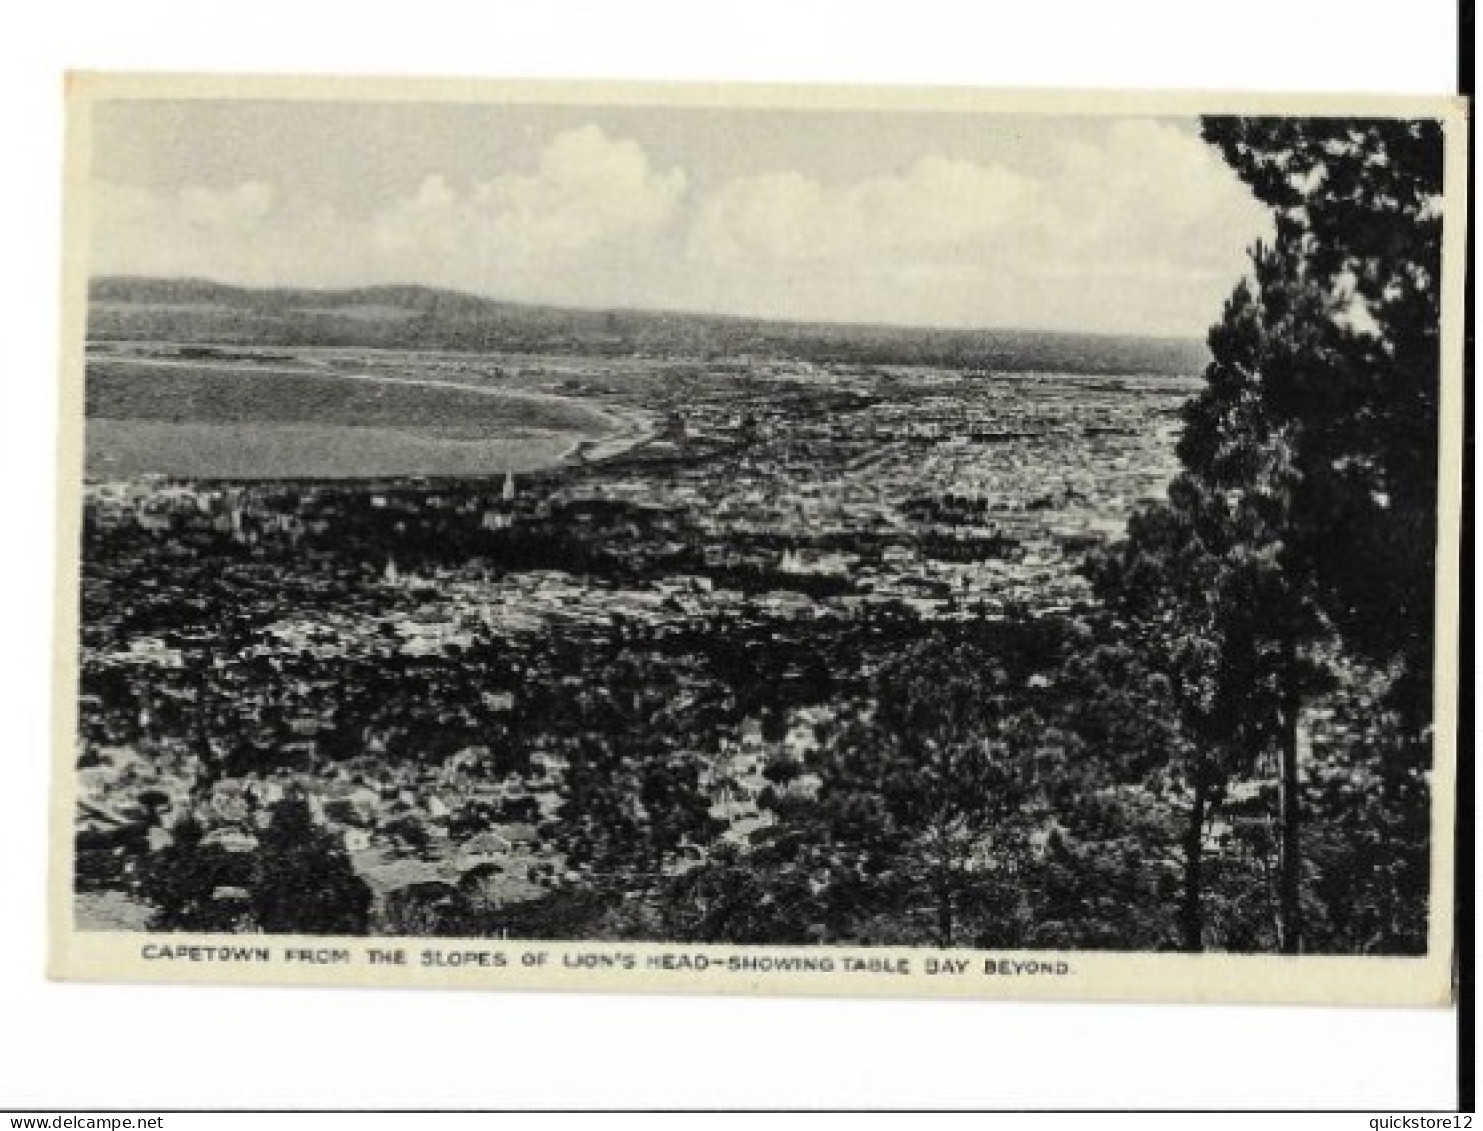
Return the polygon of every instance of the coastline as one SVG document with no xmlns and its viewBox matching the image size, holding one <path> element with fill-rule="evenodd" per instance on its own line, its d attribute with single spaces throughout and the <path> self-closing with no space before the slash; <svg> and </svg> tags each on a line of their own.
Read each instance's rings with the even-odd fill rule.
<svg viewBox="0 0 1483 1131">
<path fill-rule="evenodd" d="M 616 421 L 619 427 L 613 432 L 601 437 L 588 437 L 578 441 L 564 453 L 560 466 L 585 466 L 605 462 L 623 455 L 652 440 L 657 432 L 657 417 L 644 409 L 588 406 Z"/>
<path fill-rule="evenodd" d="M 524 474 L 592 464 L 615 458 L 650 440 L 657 429 L 657 417 L 647 410 L 537 389 L 517 389 L 416 376 L 365 372 L 327 372 L 316 367 L 293 365 L 259 369 L 229 363 L 149 357 L 110 357 L 110 363 L 144 364 L 212 373 L 246 381 L 295 375 L 385 386 L 408 386 L 497 399 L 509 403 L 569 407 L 584 420 L 573 428 L 494 424 L 482 435 L 476 427 L 456 436 L 436 427 L 323 421 L 261 420 L 226 421 L 98 416 L 85 419 L 86 478 L 91 481 L 158 476 L 182 479 L 239 479 L 243 480 L 429 478 L 495 476 L 512 472 Z"/>
</svg>

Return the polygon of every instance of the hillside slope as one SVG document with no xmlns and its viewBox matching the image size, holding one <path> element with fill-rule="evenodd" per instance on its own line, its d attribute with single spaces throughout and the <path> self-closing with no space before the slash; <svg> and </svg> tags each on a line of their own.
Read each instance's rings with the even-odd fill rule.
<svg viewBox="0 0 1483 1131">
<path fill-rule="evenodd" d="M 335 290 L 242 288 L 202 280 L 104 277 L 90 284 L 88 335 L 94 341 L 149 340 L 263 346 L 313 345 L 626 355 L 639 354 L 714 359 L 745 357 L 867 364 L 929 364 L 994 370 L 1187 375 L 1197 373 L 1207 361 L 1203 344 L 1192 340 L 1001 330 L 964 330 L 768 321 L 676 312 L 572 309 L 502 302 L 460 292 L 405 285 Z"/>
</svg>

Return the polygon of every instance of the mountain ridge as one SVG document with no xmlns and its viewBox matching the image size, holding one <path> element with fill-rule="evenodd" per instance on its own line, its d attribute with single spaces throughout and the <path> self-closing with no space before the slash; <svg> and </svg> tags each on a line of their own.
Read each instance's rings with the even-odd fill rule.
<svg viewBox="0 0 1483 1131">
<path fill-rule="evenodd" d="M 970 329 L 762 319 L 736 315 L 625 308 L 604 309 L 520 303 L 418 284 L 383 284 L 345 288 L 247 287 L 200 278 L 105 276 L 90 281 L 88 333 L 90 341 L 163 340 L 220 345 L 422 348 L 520 353 L 663 354 L 708 361 L 741 357 L 864 364 L 921 364 L 1010 371 L 1048 370 L 1089 373 L 1140 373 L 1172 376 L 1198 374 L 1207 360 L 1204 343 L 1186 339 L 1015 329 Z"/>
</svg>

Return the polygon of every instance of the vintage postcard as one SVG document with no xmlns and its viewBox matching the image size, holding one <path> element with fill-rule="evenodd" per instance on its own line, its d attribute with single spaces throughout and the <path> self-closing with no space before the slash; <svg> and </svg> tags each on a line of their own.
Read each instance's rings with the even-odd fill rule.
<svg viewBox="0 0 1483 1131">
<path fill-rule="evenodd" d="M 1451 1000 L 1466 108 L 1460 100 L 78 74 L 70 82 L 50 971 L 67 979 L 696 992 L 1423 1004 Z"/>
</svg>

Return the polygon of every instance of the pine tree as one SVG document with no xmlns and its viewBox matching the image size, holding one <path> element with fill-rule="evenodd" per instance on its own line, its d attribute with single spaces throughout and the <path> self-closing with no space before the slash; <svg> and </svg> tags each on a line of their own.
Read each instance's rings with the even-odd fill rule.
<svg viewBox="0 0 1483 1131">
<path fill-rule="evenodd" d="M 1270 310 L 1268 355 L 1262 359 L 1261 410 L 1289 433 L 1293 458 L 1295 532 L 1310 560 L 1324 608 L 1353 650 L 1372 661 L 1399 667 L 1391 699 L 1419 731 L 1430 715 L 1439 398 L 1443 149 L 1442 125 L 1432 120 L 1206 118 L 1203 134 L 1276 216 L 1278 249 L 1303 301 Z"/>
<path fill-rule="evenodd" d="M 1419 743 L 1429 728 L 1435 559 L 1443 154 L 1441 126 L 1434 121 L 1211 118 L 1204 123 L 1204 134 L 1276 215 L 1276 243 L 1254 255 L 1260 296 L 1259 345 L 1236 392 L 1252 405 L 1283 454 L 1279 568 L 1289 593 L 1279 716 L 1281 721 L 1284 950 L 1301 946 L 1299 893 L 1301 812 L 1297 766 L 1297 728 L 1305 680 L 1303 643 L 1318 614 L 1360 655 L 1398 670 L 1390 697 Z M 1188 467 L 1221 469 L 1209 439 L 1220 434 L 1219 417 L 1239 401 L 1226 390 L 1192 424 L 1181 453 Z M 1262 489 L 1248 480 L 1232 489 Z"/>
<path fill-rule="evenodd" d="M 1277 755 L 1280 790 L 1279 946 L 1287 954 L 1303 950 L 1303 809 L 1299 750 L 1302 711 L 1325 677 L 1321 657 L 1335 635 L 1365 658 L 1396 666 L 1391 699 L 1422 735 L 1429 696 L 1436 455 L 1440 254 L 1441 134 L 1435 122 L 1211 118 L 1203 132 L 1277 217 L 1275 239 L 1252 251 L 1252 279 L 1239 285 L 1208 340 L 1212 356 L 1204 390 L 1188 407 L 1178 453 L 1183 467 L 1166 503 L 1134 519 L 1127 542 L 1096 572 L 1105 597 L 1155 648 L 1192 748 L 1184 762 L 1193 787 L 1184 908 L 1186 946 L 1197 946 L 1200 864 L 1197 826 L 1211 789 L 1241 760 L 1271 748 Z"/>
</svg>

